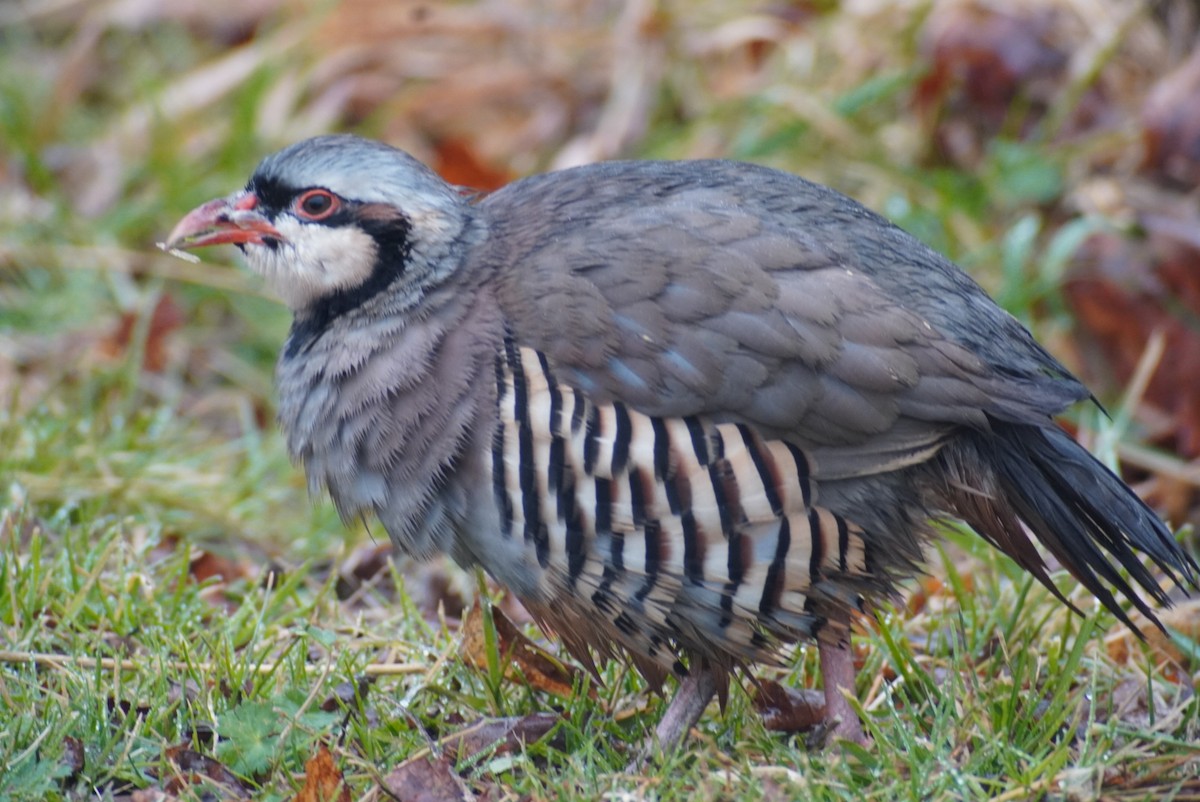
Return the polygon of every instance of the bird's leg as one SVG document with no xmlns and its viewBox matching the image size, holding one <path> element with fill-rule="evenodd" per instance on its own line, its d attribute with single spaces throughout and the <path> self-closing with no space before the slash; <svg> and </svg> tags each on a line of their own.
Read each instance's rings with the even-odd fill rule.
<svg viewBox="0 0 1200 802">
<path fill-rule="evenodd" d="M 663 753 L 671 752 L 682 743 L 690 730 L 699 720 L 709 703 L 720 688 L 721 672 L 707 665 L 703 661 L 695 660 L 687 675 L 682 681 L 655 730 L 654 743 L 650 744 L 651 752 L 656 748 Z"/>
<path fill-rule="evenodd" d="M 864 745 L 868 743 L 857 714 L 846 698 L 846 693 L 854 693 L 856 672 L 847 632 L 846 639 L 835 644 L 822 641 L 818 642 L 818 649 L 825 696 L 825 719 L 832 727 L 829 735 Z"/>
<path fill-rule="evenodd" d="M 685 739 L 689 731 L 699 720 L 718 689 L 718 672 L 706 665 L 694 665 L 680 684 L 666 711 L 656 728 L 655 737 L 659 749 L 664 752 L 672 751 Z"/>
</svg>

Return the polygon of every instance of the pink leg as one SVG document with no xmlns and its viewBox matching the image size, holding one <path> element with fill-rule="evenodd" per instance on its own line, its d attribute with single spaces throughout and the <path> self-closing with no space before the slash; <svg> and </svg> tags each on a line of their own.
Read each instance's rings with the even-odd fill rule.
<svg viewBox="0 0 1200 802">
<path fill-rule="evenodd" d="M 665 753 L 673 750 L 681 744 L 692 727 L 697 723 L 719 688 L 718 672 L 702 664 L 697 660 L 681 683 L 656 729 L 655 738 L 659 750 Z"/>
<path fill-rule="evenodd" d="M 848 642 L 836 646 L 821 641 L 818 645 L 825 697 L 825 719 L 832 725 L 831 736 L 851 741 L 865 746 L 868 742 L 857 715 L 844 694 L 855 693 L 855 671 L 852 653 Z"/>
</svg>

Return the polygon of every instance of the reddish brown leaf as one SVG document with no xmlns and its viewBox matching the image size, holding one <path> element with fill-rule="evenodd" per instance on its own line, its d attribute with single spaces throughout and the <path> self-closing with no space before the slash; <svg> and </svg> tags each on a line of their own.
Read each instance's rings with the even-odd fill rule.
<svg viewBox="0 0 1200 802">
<path fill-rule="evenodd" d="M 436 142 L 434 147 L 435 157 L 433 168 L 449 183 L 482 191 L 490 191 L 500 188 L 512 180 L 513 176 L 505 171 L 486 164 L 465 140 L 457 138 L 447 137 Z"/>
<path fill-rule="evenodd" d="M 1144 635 L 1156 663 L 1166 663 L 1168 670 L 1163 673 L 1181 681 L 1190 681 L 1190 674 L 1197 668 L 1197 655 L 1185 653 L 1169 635 L 1162 632 L 1137 611 L 1130 611 L 1131 618 Z M 1172 608 L 1156 610 L 1156 615 L 1165 627 L 1194 642 L 1200 643 L 1200 599 L 1192 598 L 1177 601 Z M 1136 637 L 1123 625 L 1117 623 L 1106 637 L 1105 642 L 1108 653 L 1114 661 L 1125 664 L 1135 661 L 1141 661 L 1141 646 Z"/>
<path fill-rule="evenodd" d="M 323 743 L 315 755 L 305 763 L 305 782 L 301 790 L 294 798 L 294 802 L 350 802 L 351 796 L 350 791 L 328 748 Z"/>
<path fill-rule="evenodd" d="M 67 779 L 73 779 L 85 768 L 85 753 L 84 746 L 81 740 L 72 736 L 65 736 L 63 741 L 64 751 L 62 763 L 67 772 Z"/>
<path fill-rule="evenodd" d="M 1037 125 L 1061 98 L 1067 82 L 1068 53 L 1082 44 L 1082 26 L 1070 24 L 1073 16 L 1065 9 L 1029 4 L 1010 5 L 976 2 L 934 4 L 923 34 L 923 48 L 930 67 L 914 92 L 915 107 L 934 123 L 933 136 L 942 155 L 954 164 L 974 165 L 982 156 L 986 141 L 1002 131 L 1023 135 L 1037 130 Z M 1077 101 L 1067 128 L 1075 131 L 1092 125 L 1107 105 L 1099 89 L 1091 89 Z"/>
<path fill-rule="evenodd" d="M 210 552 L 200 551 L 195 551 L 189 569 L 191 575 L 199 584 L 211 579 L 221 579 L 227 582 L 235 579 L 252 577 L 254 572 L 249 565 L 234 561 L 224 556 Z"/>
<path fill-rule="evenodd" d="M 532 687 L 561 696 L 569 695 L 582 677 L 580 669 L 563 663 L 536 645 L 520 632 L 498 607 L 492 606 L 492 613 L 501 661 L 510 664 L 505 675 L 511 679 L 521 676 Z M 462 623 L 460 653 L 467 663 L 481 669 L 487 669 L 487 650 L 482 609 L 477 601 L 468 612 Z"/>
<path fill-rule="evenodd" d="M 825 700 L 823 692 L 811 689 L 797 689 L 789 688 L 771 680 L 758 680 L 754 691 L 753 702 L 755 707 L 763 717 L 764 725 L 768 730 L 788 733 L 805 732 L 810 730 L 824 719 L 825 711 Z"/>
<path fill-rule="evenodd" d="M 179 772 L 164 785 L 163 792 L 177 796 L 189 786 L 209 782 L 230 790 L 242 792 L 248 791 L 239 778 L 216 759 L 190 749 L 185 743 L 175 747 L 168 748 L 164 754 L 168 760 Z"/>
<path fill-rule="evenodd" d="M 163 294 L 158 299 L 152 311 L 144 346 L 142 369 L 151 372 L 160 372 L 166 367 L 168 359 L 167 343 L 170 334 L 182 326 L 185 319 L 182 311 L 168 294 Z M 130 346 L 135 332 L 138 328 L 140 312 L 126 312 L 112 331 L 99 343 L 98 348 L 103 356 L 114 359 L 123 357 Z"/>
<path fill-rule="evenodd" d="M 1200 310 L 1200 243 L 1188 234 L 1200 228 L 1200 218 L 1167 206 L 1160 212 L 1144 212 L 1141 216 L 1148 236 L 1137 240 L 1112 233 L 1099 233 L 1088 240 L 1076 258 L 1077 266 L 1063 287 L 1064 296 L 1080 323 L 1088 382 L 1114 392 L 1125 388 L 1136 370 L 1151 337 L 1159 332 L 1165 339 L 1165 355 L 1155 369 L 1142 401 L 1169 415 L 1172 441 L 1161 443 L 1186 457 L 1200 456 L 1200 334 L 1192 322 Z M 1171 204 L 1170 199 L 1156 199 L 1156 204 Z"/>
<path fill-rule="evenodd" d="M 910 615 L 917 615 L 926 608 L 931 598 L 941 595 L 945 590 L 945 584 L 935 576 L 927 576 L 919 578 L 917 589 L 907 598 L 906 605 Z"/>
<path fill-rule="evenodd" d="M 388 570 L 388 561 L 392 551 L 390 542 L 368 544 L 355 549 L 338 568 L 338 577 L 336 587 L 339 600 L 347 600 L 367 585 L 378 587 L 378 583 L 385 582 Z M 392 589 L 389 582 L 388 589 Z"/>
<path fill-rule="evenodd" d="M 1200 181 L 1200 51 L 1198 51 L 1151 87 L 1141 112 L 1145 150 L 1142 165 L 1143 169 L 1190 187 Z"/>
<path fill-rule="evenodd" d="M 390 773 L 383 781 L 384 791 L 399 802 L 472 802 L 474 796 L 454 771 L 449 757 L 444 755 L 437 758 L 422 756 L 406 761 Z"/>
<path fill-rule="evenodd" d="M 562 717 L 554 713 L 538 713 L 525 716 L 494 719 L 482 719 L 467 727 L 444 738 L 440 742 L 457 760 L 464 760 L 487 750 L 496 755 L 507 754 L 518 751 L 523 745 L 541 740 L 562 721 Z"/>
<path fill-rule="evenodd" d="M 472 578 L 445 558 L 427 561 L 399 560 L 396 566 L 404 586 L 405 593 L 427 621 L 457 624 L 465 609 Z M 391 561 L 392 547 L 389 542 L 365 546 L 355 549 L 339 567 L 336 587 L 338 598 L 356 605 L 368 607 L 396 599 L 398 595 Z"/>
<path fill-rule="evenodd" d="M 1008 8 L 971 3 L 939 5 L 931 15 L 925 34 L 925 50 L 934 64 L 919 90 L 924 101 L 952 89 L 962 94 L 973 106 L 999 122 L 1009 110 L 1009 104 L 1035 76 L 1060 73 L 1066 65 L 1066 56 L 1051 40 L 1051 18 L 1049 12 L 1030 7 Z"/>
</svg>

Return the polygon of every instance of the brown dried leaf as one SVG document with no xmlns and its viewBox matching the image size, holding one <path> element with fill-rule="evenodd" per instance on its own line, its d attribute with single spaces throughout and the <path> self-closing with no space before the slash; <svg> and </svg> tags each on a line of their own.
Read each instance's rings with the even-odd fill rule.
<svg viewBox="0 0 1200 802">
<path fill-rule="evenodd" d="M 409 0 L 344 0 L 336 5 L 315 35 L 313 51 L 322 56 L 304 93 L 296 93 L 300 101 L 342 122 L 372 116 L 385 121 L 382 137 L 415 151 L 427 161 L 436 160 L 426 145 L 450 138 L 462 142 L 485 165 L 506 165 L 517 156 L 525 159 L 524 170 L 534 167 L 532 154 L 552 152 L 584 121 L 591 121 L 610 88 L 616 38 L 607 27 L 613 15 L 604 9 L 582 14 L 575 2 L 439 4 Z"/>
<path fill-rule="evenodd" d="M 526 744 L 540 740 L 552 731 L 563 719 L 558 713 L 538 713 L 525 716 L 494 719 L 482 719 L 467 727 L 443 738 L 440 743 L 456 760 L 465 760 L 487 750 L 493 755 L 502 755 L 516 752 Z"/>
<path fill-rule="evenodd" d="M 189 573 L 198 584 L 213 579 L 223 580 L 225 582 L 252 577 L 255 573 L 253 567 L 243 561 L 236 561 L 225 556 L 211 552 L 197 550 L 189 566 Z"/>
<path fill-rule="evenodd" d="M 914 104 L 923 115 L 934 119 L 934 137 L 944 157 L 957 164 L 975 165 L 984 153 L 986 140 L 1017 124 L 1017 134 L 1032 133 L 1051 107 L 1060 102 L 1068 77 L 1069 54 L 1086 43 L 1085 26 L 1062 4 L 999 4 L 970 1 L 935 3 L 925 27 L 922 46 L 930 67 L 914 92 Z M 1081 128 L 1100 115 L 1103 105 L 1102 94 L 1091 89 L 1074 108 L 1073 128 Z"/>
<path fill-rule="evenodd" d="M 947 591 L 947 586 L 939 578 L 932 576 L 924 576 L 919 579 L 917 589 L 906 599 L 906 605 L 910 616 L 914 616 L 924 611 L 932 598 L 942 595 Z"/>
<path fill-rule="evenodd" d="M 1145 151 L 1141 168 L 1189 187 L 1200 181 L 1200 50 L 1151 87 L 1141 113 Z"/>
<path fill-rule="evenodd" d="M 305 763 L 305 782 L 301 790 L 294 798 L 294 802 L 350 802 L 351 796 L 350 791 L 328 748 L 322 743 L 315 755 Z"/>
<path fill-rule="evenodd" d="M 1191 672 L 1196 669 L 1197 656 L 1185 654 L 1171 638 L 1152 624 L 1139 612 L 1131 610 L 1130 617 L 1142 632 L 1156 662 L 1168 662 L 1164 675 L 1176 681 L 1186 681 Z M 1164 626 L 1195 642 L 1200 643 L 1200 598 L 1189 598 L 1175 603 L 1173 607 L 1156 611 L 1157 616 Z M 1136 637 L 1125 626 L 1117 623 L 1106 636 L 1105 643 L 1109 656 L 1118 663 L 1128 664 L 1133 660 L 1141 662 L 1141 650 Z"/>
<path fill-rule="evenodd" d="M 475 798 L 454 771 L 449 757 L 443 755 L 438 758 L 422 756 L 407 760 L 389 774 L 383 781 L 383 791 L 399 802 L 472 802 Z"/>
<path fill-rule="evenodd" d="M 582 671 L 576 667 L 564 664 L 555 657 L 536 645 L 519 630 L 498 607 L 492 606 L 492 616 L 498 642 L 497 647 L 502 661 L 511 663 L 505 675 L 511 680 L 522 678 L 532 687 L 561 696 L 568 696 L 582 677 Z M 470 609 L 462 623 L 460 652 L 465 662 L 485 671 L 488 664 L 483 612 L 478 599 Z"/>
<path fill-rule="evenodd" d="M 355 549 L 338 568 L 338 578 L 336 584 L 336 590 L 339 600 L 345 601 L 367 585 L 375 585 L 383 580 L 388 570 L 388 560 L 392 551 L 391 543 L 370 543 Z"/>
<path fill-rule="evenodd" d="M 1079 322 L 1089 383 L 1124 389 L 1136 371 L 1151 337 L 1161 331 L 1167 355 L 1153 372 L 1142 402 L 1170 415 L 1172 442 L 1164 443 L 1186 457 L 1200 456 L 1200 335 L 1191 321 L 1200 310 L 1200 242 L 1193 241 L 1200 222 L 1180 201 L 1161 197 L 1151 200 L 1155 207 L 1138 213 L 1148 236 L 1137 240 L 1111 233 L 1101 233 L 1089 238 L 1075 259 L 1077 266 L 1063 286 L 1063 295 Z"/>
<path fill-rule="evenodd" d="M 64 751 L 62 763 L 67 772 L 66 779 L 72 780 L 85 768 L 85 749 L 81 740 L 72 736 L 66 736 L 63 741 Z"/>
<path fill-rule="evenodd" d="M 1066 65 L 1066 55 L 1053 40 L 1053 14 L 1047 8 L 1017 7 L 1007 8 L 979 3 L 940 4 L 930 18 L 926 28 L 924 46 L 934 65 L 921 87 L 921 92 L 956 90 L 977 108 L 998 120 L 1008 113 L 1008 105 L 1028 82 L 1040 75 L 1061 73 Z"/>
<path fill-rule="evenodd" d="M 764 725 L 768 730 L 788 733 L 807 732 L 824 720 L 825 712 L 825 700 L 823 692 L 812 689 L 795 689 L 784 686 L 774 681 L 761 679 L 756 682 L 753 697 L 753 704 L 763 718 Z"/>
<path fill-rule="evenodd" d="M 375 678 L 363 675 L 358 677 L 354 682 L 344 682 L 335 687 L 334 691 L 320 704 L 320 709 L 326 712 L 333 712 L 344 707 L 352 709 L 366 700 L 369 690 Z"/>
<path fill-rule="evenodd" d="M 142 368 L 150 372 L 161 372 L 168 363 L 168 339 L 170 334 L 182 326 L 185 319 L 182 311 L 169 294 L 164 293 L 158 299 L 152 311 L 145 338 Z M 113 359 L 122 358 L 128 350 L 138 325 L 141 312 L 125 312 L 116 326 L 97 346 L 102 357 Z"/>
<path fill-rule="evenodd" d="M 168 761 L 174 765 L 178 773 L 167 782 L 162 790 L 169 795 L 178 795 L 192 785 L 211 782 L 225 789 L 246 792 L 250 790 L 242 784 L 240 779 L 216 759 L 190 749 L 185 743 L 178 746 L 168 748 L 164 754 Z"/>
<path fill-rule="evenodd" d="M 454 185 L 482 191 L 490 191 L 500 188 L 512 180 L 514 176 L 510 173 L 487 164 L 471 146 L 468 142 L 460 138 L 448 137 L 439 140 L 435 143 L 433 168 L 445 180 Z"/>
</svg>

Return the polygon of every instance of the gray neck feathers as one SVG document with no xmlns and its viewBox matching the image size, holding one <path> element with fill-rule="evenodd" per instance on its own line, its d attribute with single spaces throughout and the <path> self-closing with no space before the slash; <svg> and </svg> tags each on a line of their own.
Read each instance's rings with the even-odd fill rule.
<svg viewBox="0 0 1200 802">
<path fill-rule="evenodd" d="M 312 492 L 326 486 L 344 520 L 376 513 L 395 542 L 415 557 L 454 551 L 452 532 L 459 516 L 447 487 L 476 447 L 478 437 L 490 438 L 490 432 L 480 431 L 493 403 L 478 388 L 493 386 L 495 357 L 502 345 L 503 327 L 494 301 L 463 259 L 440 268 L 458 268 L 432 286 L 402 285 L 335 319 L 302 353 L 285 352 L 278 365 L 279 417 L 292 457 L 304 464 Z"/>
</svg>

